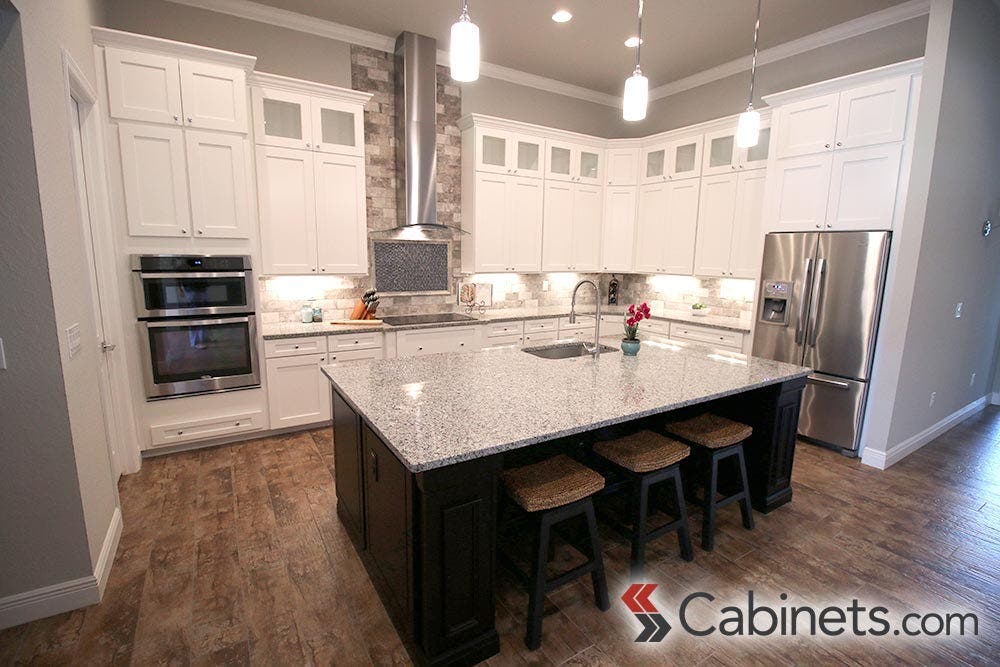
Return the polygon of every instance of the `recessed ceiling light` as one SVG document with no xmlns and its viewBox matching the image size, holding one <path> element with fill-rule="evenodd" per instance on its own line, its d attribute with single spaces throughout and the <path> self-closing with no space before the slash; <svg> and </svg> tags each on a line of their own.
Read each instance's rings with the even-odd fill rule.
<svg viewBox="0 0 1000 667">
<path fill-rule="evenodd" d="M 569 22 L 572 18 L 572 14 L 568 11 L 564 9 L 560 9 L 554 13 L 551 18 L 554 22 L 561 23 Z"/>
<path fill-rule="evenodd" d="M 640 40 L 637 36 L 632 36 L 625 40 L 624 45 L 629 48 L 636 48 L 640 43 L 644 43 L 644 40 Z"/>
</svg>

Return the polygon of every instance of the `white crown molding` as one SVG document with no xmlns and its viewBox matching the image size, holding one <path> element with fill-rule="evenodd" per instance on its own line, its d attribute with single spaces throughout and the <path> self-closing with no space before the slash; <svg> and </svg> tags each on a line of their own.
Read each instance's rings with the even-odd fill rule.
<svg viewBox="0 0 1000 667">
<path fill-rule="evenodd" d="M 182 58 L 188 58 L 228 65 L 241 68 L 248 72 L 252 71 L 256 63 L 256 56 L 232 52 L 159 38 L 94 26 L 91 29 L 93 43 L 99 46 L 123 47 L 131 50 L 173 55 Z"/>
<path fill-rule="evenodd" d="M 366 92 L 313 82 L 259 71 L 255 71 L 249 75 L 248 80 L 249 85 L 319 96 L 346 102 L 364 105 L 371 99 L 373 93 Z"/>
<path fill-rule="evenodd" d="M 758 52 L 758 67 L 793 57 L 797 55 L 929 14 L 931 0 L 910 0 L 901 4 L 839 24 L 804 37 Z M 750 70 L 752 57 L 749 55 L 657 87 L 650 91 L 650 100 L 660 99 Z"/>
<path fill-rule="evenodd" d="M 778 106 L 803 99 L 814 97 L 836 91 L 898 76 L 905 76 L 921 74 L 923 67 L 924 57 L 917 58 L 835 78 L 775 93 L 762 97 L 768 106 Z"/>
<path fill-rule="evenodd" d="M 247 0 L 167 0 L 175 3 L 242 18 L 392 53 L 395 47 L 395 38 Z M 928 14 L 931 0 L 910 0 L 901 4 L 839 24 L 796 40 L 761 51 L 758 55 L 758 66 L 773 63 L 815 49 Z M 480 67 L 481 75 L 612 107 L 620 107 L 620 97 L 483 61 Z M 650 100 L 656 100 L 749 70 L 751 58 L 746 56 L 657 87 L 650 91 Z M 448 63 L 448 52 L 439 50 L 437 54 L 437 63 L 444 65 Z"/>
</svg>

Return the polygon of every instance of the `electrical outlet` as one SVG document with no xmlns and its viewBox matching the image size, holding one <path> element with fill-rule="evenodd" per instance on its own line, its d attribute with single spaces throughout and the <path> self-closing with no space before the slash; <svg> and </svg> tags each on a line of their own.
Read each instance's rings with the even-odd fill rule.
<svg viewBox="0 0 1000 667">
<path fill-rule="evenodd" d="M 930 393 L 929 402 L 929 407 L 933 407 L 935 403 L 936 399 L 936 391 Z"/>
<path fill-rule="evenodd" d="M 972 372 L 970 378 L 969 386 L 971 387 L 974 386 L 975 381 L 977 373 L 976 372 Z"/>
<path fill-rule="evenodd" d="M 549 291 L 550 287 L 550 284 L 548 280 L 543 280 L 542 287 L 542 291 L 545 292 Z"/>
<path fill-rule="evenodd" d="M 962 317 L 962 313 L 964 305 L 964 302 L 958 302 L 955 307 L 954 316 L 957 319 Z"/>
</svg>

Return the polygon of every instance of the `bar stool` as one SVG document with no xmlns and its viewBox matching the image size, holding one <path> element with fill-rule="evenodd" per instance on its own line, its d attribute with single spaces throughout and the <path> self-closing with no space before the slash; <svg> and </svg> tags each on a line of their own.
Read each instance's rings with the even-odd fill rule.
<svg viewBox="0 0 1000 667">
<path fill-rule="evenodd" d="M 677 532 L 681 558 L 692 562 L 693 556 L 687 514 L 679 465 L 690 454 L 690 448 L 684 444 L 648 430 L 644 430 L 618 439 L 596 443 L 593 451 L 617 466 L 625 472 L 632 486 L 632 500 L 630 511 L 631 529 L 627 531 L 624 525 L 614 521 L 610 522 L 631 540 L 631 573 L 633 578 L 640 576 L 644 568 L 646 543 L 672 532 Z M 673 520 L 654 528 L 648 526 L 650 487 L 665 481 L 673 481 L 677 512 Z"/>
<path fill-rule="evenodd" d="M 596 606 L 604 612 L 610 608 L 601 547 L 591 496 L 604 488 L 604 477 L 565 455 L 558 455 L 541 462 L 501 472 L 500 476 L 509 497 L 529 515 L 534 524 L 532 572 L 526 574 L 501 550 L 500 556 L 522 581 L 529 591 L 529 603 L 525 644 L 531 651 L 540 647 L 545 594 L 587 574 L 591 574 Z M 584 564 L 548 580 L 546 572 L 552 527 L 561 522 L 581 515 L 585 517 L 589 535 L 589 560 Z"/>
<path fill-rule="evenodd" d="M 753 434 L 750 426 L 710 413 L 704 413 L 693 418 L 666 424 L 666 433 L 697 446 L 703 456 L 710 456 L 711 461 L 704 487 L 703 510 L 702 548 L 707 551 L 713 550 L 717 509 L 739 501 L 744 529 L 751 530 L 754 526 L 754 522 L 749 493 L 749 485 L 742 443 Z M 721 499 L 716 499 L 718 488 L 719 462 L 734 457 L 738 466 L 740 491 Z"/>
</svg>

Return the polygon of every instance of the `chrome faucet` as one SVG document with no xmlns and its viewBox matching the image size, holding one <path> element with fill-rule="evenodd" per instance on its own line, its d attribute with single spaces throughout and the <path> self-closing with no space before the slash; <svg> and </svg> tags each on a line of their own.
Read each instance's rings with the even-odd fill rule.
<svg viewBox="0 0 1000 667">
<path fill-rule="evenodd" d="M 594 343 L 593 349 L 588 347 L 584 341 L 583 345 L 595 358 L 599 357 L 601 349 L 600 338 L 601 312 L 601 295 L 599 285 L 593 280 L 585 279 L 578 282 L 573 289 L 571 301 L 571 310 L 569 316 L 569 324 L 576 324 L 575 304 L 578 290 L 583 285 L 588 283 L 594 286 L 595 290 L 596 305 Z"/>
</svg>

